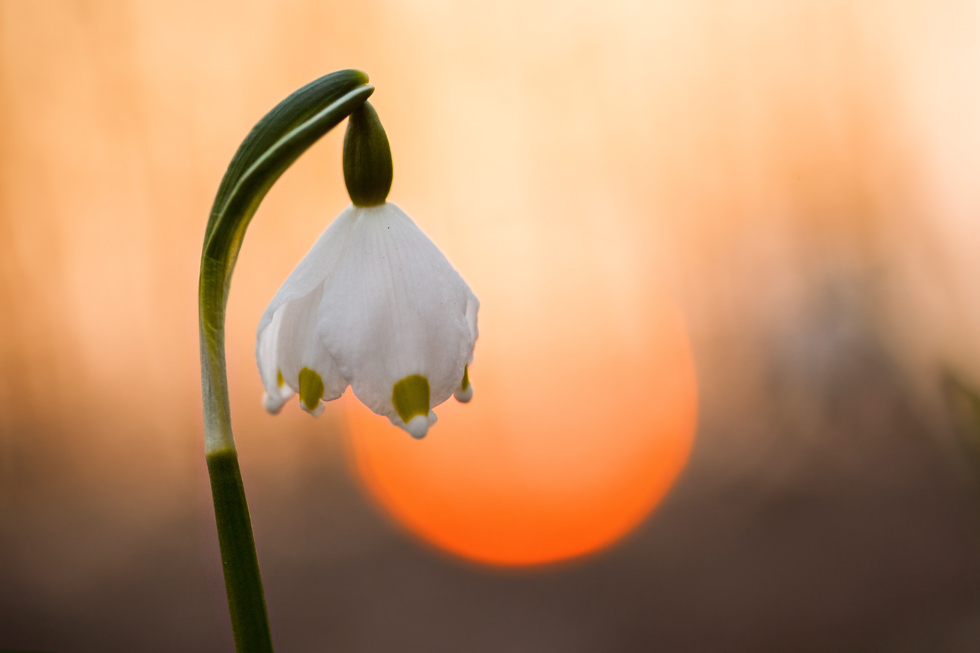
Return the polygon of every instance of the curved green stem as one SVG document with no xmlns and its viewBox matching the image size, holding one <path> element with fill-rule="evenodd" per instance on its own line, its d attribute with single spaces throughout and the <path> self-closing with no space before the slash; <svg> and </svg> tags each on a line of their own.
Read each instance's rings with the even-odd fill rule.
<svg viewBox="0 0 980 653">
<path fill-rule="evenodd" d="M 366 101 L 373 91 L 364 72 L 349 70 L 329 74 L 296 91 L 266 115 L 252 130 L 237 151 L 219 187 L 205 233 L 199 284 L 199 317 L 206 454 L 213 495 L 223 568 L 236 649 L 240 653 L 264 653 L 273 651 L 264 596 L 249 515 L 232 432 L 224 349 L 224 317 L 231 277 L 248 223 L 271 186 L 304 151 Z"/>
</svg>

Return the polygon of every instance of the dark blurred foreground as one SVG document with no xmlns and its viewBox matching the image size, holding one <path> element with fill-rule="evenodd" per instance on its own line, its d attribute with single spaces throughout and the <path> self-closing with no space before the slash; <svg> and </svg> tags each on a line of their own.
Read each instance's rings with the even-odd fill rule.
<svg viewBox="0 0 980 653">
<path fill-rule="evenodd" d="M 447 558 L 395 530 L 368 505 L 345 470 L 337 434 L 299 434 L 304 461 L 285 479 L 256 473 L 243 444 L 242 456 L 275 639 L 281 651 L 805 651 L 975 651 L 980 645 L 980 501 L 976 473 L 950 427 L 925 423 L 888 359 L 858 334 L 825 351 L 831 369 L 819 383 L 785 359 L 770 366 L 769 400 L 748 407 L 737 422 L 714 408 L 711 395 L 723 378 L 705 378 L 703 425 L 690 468 L 652 519 L 614 549 L 575 563 L 524 571 L 494 571 Z M 123 505 L 103 506 L 75 497 L 68 482 L 55 497 L 40 498 L 52 489 L 27 477 L 6 491 L 0 530 L 0 638 L 3 646 L 56 651 L 210 651 L 231 649 L 214 528 L 200 459 L 196 476 L 173 490 L 185 499 L 163 523 L 134 525 Z M 111 572 L 72 583 L 72 569 L 92 547 L 120 551 L 126 556 L 107 565 Z M 719 468 L 705 452 L 744 439 L 755 454 Z"/>
</svg>

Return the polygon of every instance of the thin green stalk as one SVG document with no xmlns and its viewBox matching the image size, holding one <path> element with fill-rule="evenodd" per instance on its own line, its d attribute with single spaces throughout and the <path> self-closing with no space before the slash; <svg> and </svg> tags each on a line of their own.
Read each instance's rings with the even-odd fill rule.
<svg viewBox="0 0 980 653">
<path fill-rule="evenodd" d="M 199 315 L 206 456 L 212 489 L 222 561 L 236 650 L 240 653 L 271 653 L 273 648 L 254 541 L 232 430 L 224 351 L 224 317 L 232 273 L 248 223 L 271 186 L 305 150 L 364 103 L 374 90 L 363 72 L 348 70 L 326 75 L 290 95 L 257 124 L 239 147 L 220 185 L 206 229 L 199 282 Z"/>
<path fill-rule="evenodd" d="M 271 635 L 249 513 L 247 505 L 236 451 L 231 448 L 206 457 L 212 489 L 222 561 L 236 650 L 241 651 L 273 651 Z"/>
</svg>

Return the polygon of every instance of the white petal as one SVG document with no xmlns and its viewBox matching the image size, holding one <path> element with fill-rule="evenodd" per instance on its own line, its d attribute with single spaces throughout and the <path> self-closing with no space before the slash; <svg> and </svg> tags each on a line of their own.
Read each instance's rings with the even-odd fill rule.
<svg viewBox="0 0 980 653">
<path fill-rule="evenodd" d="M 279 309 L 273 319 L 273 325 L 278 318 L 281 322 L 278 332 L 277 359 L 285 383 L 300 395 L 301 407 L 317 417 L 323 409 L 321 401 L 328 401 L 341 397 L 348 384 L 321 340 L 317 328 L 317 316 L 323 288 L 319 284 L 308 294 L 288 302 Z M 308 389 L 303 388 L 304 380 L 318 385 L 314 396 L 310 397 Z M 304 370 L 315 372 L 318 378 L 309 376 Z"/>
<path fill-rule="evenodd" d="M 272 415 L 277 415 L 281 410 L 286 400 L 277 395 L 271 395 L 264 391 L 262 397 L 263 408 Z"/>
<path fill-rule="evenodd" d="M 298 374 L 304 366 L 318 372 L 324 386 L 324 401 L 340 397 L 347 384 L 318 338 L 316 326 L 317 303 L 322 292 L 321 284 L 339 260 L 354 220 L 354 212 L 351 206 L 342 213 L 324 232 L 301 262 L 283 284 L 262 316 L 257 330 L 256 357 L 265 392 L 264 400 L 267 410 L 276 414 L 293 392 L 299 390 Z M 316 413 L 319 406 L 307 406 L 301 402 L 304 408 Z M 278 385 L 280 372 L 285 382 L 283 386 Z"/>
<path fill-rule="evenodd" d="M 429 427 L 429 422 L 427 416 L 420 415 L 416 415 L 404 425 L 405 430 L 416 439 L 421 439 L 427 434 Z"/>
<path fill-rule="evenodd" d="M 438 420 L 434 412 L 430 410 L 427 416 L 420 415 L 416 415 L 410 419 L 407 423 L 401 425 L 413 438 L 418 439 L 424 438 L 428 431 Z"/>
<path fill-rule="evenodd" d="M 263 332 L 272 324 L 274 316 L 280 307 L 292 300 L 308 294 L 328 276 L 340 260 L 354 222 L 356 211 L 352 206 L 344 210 L 328 227 L 321 235 L 308 253 L 297 266 L 280 288 L 261 317 L 257 330 L 256 354 L 258 359 Z"/>
<path fill-rule="evenodd" d="M 454 396 L 459 402 L 464 403 L 468 403 L 472 399 L 473 393 L 473 387 L 471 382 L 464 391 L 462 388 L 457 388 L 454 392 Z"/>
<path fill-rule="evenodd" d="M 317 417 L 322 414 L 325 409 L 326 405 L 323 401 L 318 401 L 316 407 L 312 409 L 307 408 L 306 403 L 301 401 L 301 405 L 305 411 L 309 413 L 312 417 Z"/>
<path fill-rule="evenodd" d="M 469 355 L 467 360 L 467 364 L 472 364 L 473 360 L 473 350 L 479 334 L 477 319 L 479 307 L 479 301 L 467 286 L 467 299 L 465 315 L 467 323 L 471 333 L 470 350 Z"/>
<path fill-rule="evenodd" d="M 278 311 L 267 328 L 259 334 L 256 347 L 256 355 L 261 379 L 264 387 L 263 404 L 266 410 L 272 414 L 278 414 L 286 400 L 293 394 L 293 389 L 284 383 L 279 383 L 282 378 L 279 368 L 277 352 L 277 345 L 281 323 L 282 311 Z"/>
<path fill-rule="evenodd" d="M 393 385 L 413 375 L 421 375 L 429 383 L 429 408 L 442 404 L 459 385 L 465 366 L 471 357 L 476 334 L 477 299 L 435 245 L 421 231 L 404 212 L 390 203 L 377 207 L 357 208 L 342 256 L 324 282 L 319 323 L 321 338 L 357 397 L 373 411 L 386 416 L 395 424 L 406 428 L 392 401 Z"/>
</svg>

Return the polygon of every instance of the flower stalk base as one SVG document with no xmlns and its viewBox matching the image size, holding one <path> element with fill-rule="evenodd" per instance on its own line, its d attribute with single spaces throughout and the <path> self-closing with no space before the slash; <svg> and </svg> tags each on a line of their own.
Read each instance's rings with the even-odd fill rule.
<svg viewBox="0 0 980 653">
<path fill-rule="evenodd" d="M 236 450 L 227 449 L 206 456 L 212 490 L 223 570 L 236 650 L 240 653 L 272 653 L 273 649 L 264 596 L 250 519 Z"/>
</svg>

